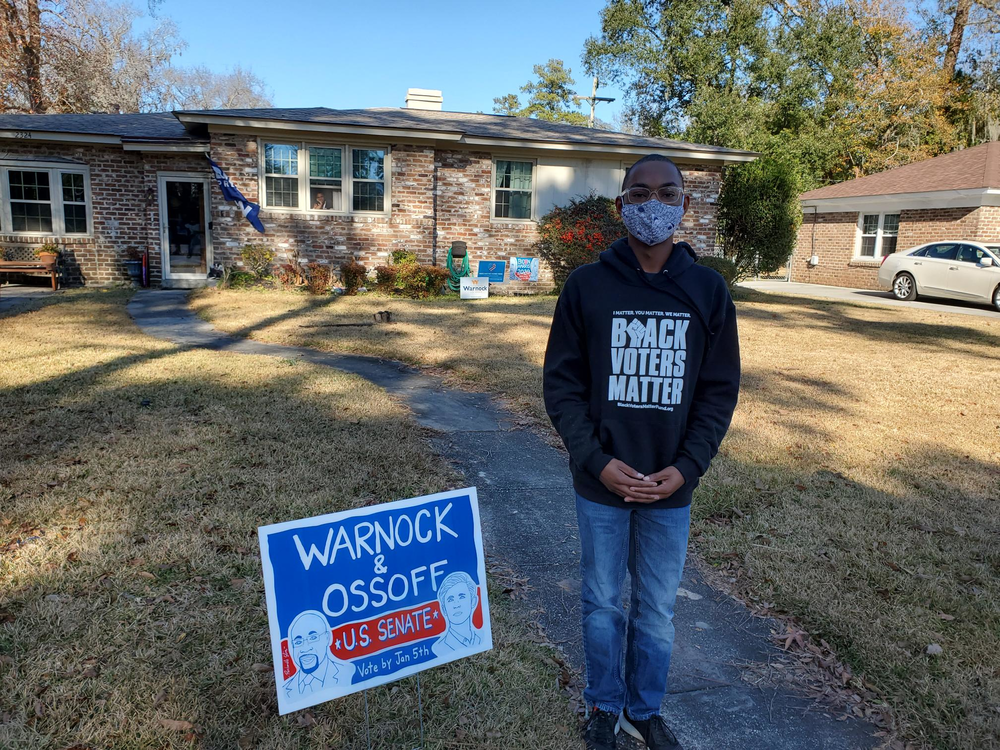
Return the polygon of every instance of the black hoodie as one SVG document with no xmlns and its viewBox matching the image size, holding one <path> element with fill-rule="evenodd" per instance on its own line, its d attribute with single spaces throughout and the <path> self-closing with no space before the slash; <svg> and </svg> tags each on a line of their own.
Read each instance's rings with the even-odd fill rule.
<svg viewBox="0 0 1000 750">
<path fill-rule="evenodd" d="M 714 270 L 695 264 L 696 255 L 687 243 L 676 243 L 661 274 L 645 274 L 625 237 L 600 254 L 600 261 L 578 268 L 569 276 L 556 306 L 544 363 L 544 395 L 546 410 L 568 451 L 576 491 L 587 500 L 622 507 L 680 507 L 690 504 L 693 489 L 708 468 L 728 428 L 739 396 L 740 360 L 735 308 L 724 279 Z M 614 457 L 647 475 L 675 465 L 686 481 L 671 497 L 649 504 L 628 504 L 601 483 L 598 476 Z"/>
</svg>

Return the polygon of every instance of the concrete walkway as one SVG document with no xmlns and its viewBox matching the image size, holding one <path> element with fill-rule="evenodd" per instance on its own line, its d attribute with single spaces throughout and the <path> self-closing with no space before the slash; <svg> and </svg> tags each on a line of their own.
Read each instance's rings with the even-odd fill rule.
<svg viewBox="0 0 1000 750">
<path fill-rule="evenodd" d="M 739 286 L 760 291 L 829 299 L 859 303 L 873 304 L 989 318 L 1000 321 L 1000 313 L 987 303 L 979 305 L 969 302 L 955 300 L 924 298 L 909 302 L 897 300 L 889 292 L 790 282 L 761 280 L 740 282 Z"/>
<path fill-rule="evenodd" d="M 539 620 L 548 639 L 562 648 L 573 667 L 583 670 L 579 607 L 579 551 L 572 489 L 565 457 L 532 432 L 515 428 L 516 416 L 499 408 L 485 395 L 447 389 L 437 379 L 392 361 L 255 342 L 224 335 L 188 310 L 184 291 L 139 291 L 129 303 L 129 312 L 143 331 L 178 344 L 232 352 L 294 358 L 360 375 L 405 400 L 420 424 L 439 432 L 431 441 L 436 451 L 455 465 L 478 490 L 487 556 L 529 581 L 522 605 L 526 616 Z M 752 615 L 743 607 L 713 589 L 689 565 L 677 603 L 670 690 L 663 711 L 687 750 L 847 750 L 877 747 L 873 726 L 851 719 L 845 721 L 784 687 L 754 687 L 741 680 L 739 664 L 765 664 L 780 653 L 768 638 L 771 627 L 783 632 L 783 627 Z M 619 748 L 634 747 L 627 739 L 619 738 Z"/>
<path fill-rule="evenodd" d="M 0 313 L 6 312 L 7 310 L 58 294 L 58 291 L 52 291 L 50 287 L 20 285 L 16 284 L 8 285 L 0 285 Z"/>
</svg>

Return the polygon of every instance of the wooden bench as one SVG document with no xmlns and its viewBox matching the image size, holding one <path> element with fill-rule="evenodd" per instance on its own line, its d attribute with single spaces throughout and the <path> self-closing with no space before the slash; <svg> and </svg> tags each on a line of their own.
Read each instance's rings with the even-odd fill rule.
<svg viewBox="0 0 1000 750">
<path fill-rule="evenodd" d="M 50 275 L 53 291 L 57 290 L 58 282 L 58 275 L 57 262 L 44 262 L 36 260 L 32 261 L 10 260 L 0 260 L 0 273 L 25 273 L 32 274 L 41 273 Z"/>
</svg>

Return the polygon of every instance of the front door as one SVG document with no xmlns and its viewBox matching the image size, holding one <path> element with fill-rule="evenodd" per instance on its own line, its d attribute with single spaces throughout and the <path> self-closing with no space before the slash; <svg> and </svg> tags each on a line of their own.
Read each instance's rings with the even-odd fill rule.
<svg viewBox="0 0 1000 750">
<path fill-rule="evenodd" d="M 209 178 L 194 175 L 160 174 L 158 178 L 161 245 L 163 276 L 165 283 L 173 280 L 184 281 L 205 280 L 212 261 L 211 234 L 209 224 Z"/>
<path fill-rule="evenodd" d="M 955 280 L 953 284 L 954 291 L 958 294 L 969 299 L 987 302 L 991 301 L 993 292 L 1000 280 L 1000 269 L 993 265 L 986 266 L 982 265 L 982 259 L 989 256 L 983 249 L 972 245 L 963 244 L 960 248 L 956 264 L 957 270 L 953 272 Z"/>
</svg>

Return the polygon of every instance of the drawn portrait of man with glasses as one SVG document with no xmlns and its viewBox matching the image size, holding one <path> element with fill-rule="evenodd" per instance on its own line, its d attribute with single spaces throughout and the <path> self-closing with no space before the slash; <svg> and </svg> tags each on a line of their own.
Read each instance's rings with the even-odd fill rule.
<svg viewBox="0 0 1000 750">
<path fill-rule="evenodd" d="M 286 695 L 293 699 L 314 694 L 333 687 L 350 685 L 355 667 L 351 664 L 335 659 L 331 653 L 332 633 L 331 628 L 324 614 L 316 610 L 307 610 L 296 616 L 289 626 L 288 635 L 289 650 L 297 672 L 282 685 Z"/>
</svg>

